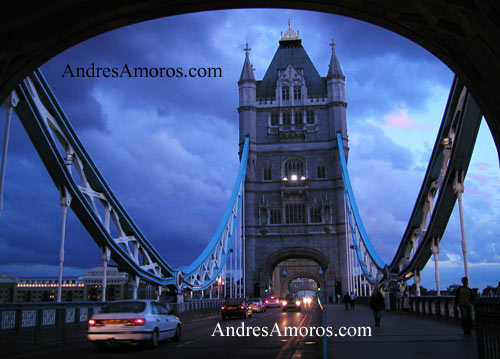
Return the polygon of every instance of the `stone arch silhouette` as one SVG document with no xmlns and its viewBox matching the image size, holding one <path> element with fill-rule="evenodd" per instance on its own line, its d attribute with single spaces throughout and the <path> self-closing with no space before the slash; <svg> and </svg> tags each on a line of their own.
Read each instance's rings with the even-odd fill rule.
<svg viewBox="0 0 500 359">
<path fill-rule="evenodd" d="M 316 274 L 309 272 L 303 271 L 305 272 L 299 272 L 295 273 L 291 276 L 286 278 L 286 280 L 281 284 L 281 288 L 280 289 L 281 293 L 285 293 L 288 289 L 291 282 L 296 279 L 301 278 L 309 278 L 314 280 L 320 287 L 324 288 L 325 284 L 324 274 L 323 277 L 316 273 Z"/>
<path fill-rule="evenodd" d="M 327 257 L 321 252 L 317 250 L 312 248 L 300 247 L 289 247 L 274 252 L 268 255 L 262 267 L 262 274 L 271 276 L 274 269 L 279 263 L 285 261 L 289 259 L 308 259 L 313 261 L 319 264 L 324 273 L 329 266 L 329 262 Z"/>
</svg>

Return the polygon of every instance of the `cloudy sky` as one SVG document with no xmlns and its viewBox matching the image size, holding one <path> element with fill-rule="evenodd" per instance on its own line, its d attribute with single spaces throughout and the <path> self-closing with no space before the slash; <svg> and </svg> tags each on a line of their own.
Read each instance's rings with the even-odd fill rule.
<svg viewBox="0 0 500 359">
<path fill-rule="evenodd" d="M 333 36 L 338 45 L 336 51 L 346 78 L 347 115 L 350 146 L 349 169 L 359 208 L 369 235 L 382 258 L 389 264 L 400 241 L 420 187 L 444 110 L 454 74 L 443 63 L 421 47 L 398 35 L 372 25 L 340 16 L 293 10 L 230 10 L 182 15 L 138 24 L 107 33 L 70 48 L 42 66 L 42 70 L 89 153 L 121 202 L 144 234 L 173 266 L 186 266 L 200 253 L 215 231 L 229 198 L 238 166 L 238 81 L 244 59 L 243 47 L 248 42 L 256 79 L 262 78 L 277 48 L 281 32 L 286 30 L 289 17 L 302 38 L 302 43 L 320 74 L 326 77 L 331 51 L 329 44 Z M 4 209 L 0 218 L 0 271 L 18 276 L 57 275 L 61 219 L 58 192 L 16 117 L 12 125 L 4 197 Z M 499 168 L 497 153 L 487 126 L 483 120 L 467 179 L 464 200 L 472 286 L 482 288 L 499 282 L 500 256 Z M 89 67 L 92 62 L 97 66 L 200 67 L 221 67 L 222 78 L 78 78 L 62 77 L 65 67 Z M 65 275 L 80 275 L 100 264 L 99 249 L 71 212 L 67 226 Z M 458 215 L 455 210 L 441 243 L 440 263 L 442 287 L 458 282 L 463 273 Z M 435 288 L 432 259 L 424 272 L 423 286 Z"/>
</svg>

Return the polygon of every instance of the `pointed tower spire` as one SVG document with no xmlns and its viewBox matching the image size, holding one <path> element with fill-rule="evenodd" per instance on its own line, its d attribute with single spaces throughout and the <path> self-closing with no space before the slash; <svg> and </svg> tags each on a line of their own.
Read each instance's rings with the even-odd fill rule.
<svg viewBox="0 0 500 359">
<path fill-rule="evenodd" d="M 241 81 L 246 81 L 250 80 L 251 81 L 255 81 L 255 78 L 253 72 L 253 67 L 249 59 L 249 52 L 252 50 L 248 47 L 248 43 L 246 43 L 246 47 L 243 49 L 245 52 L 245 59 L 243 67 L 240 78 L 238 83 L 243 82 Z"/>
<path fill-rule="evenodd" d="M 328 79 L 334 78 L 338 78 L 345 79 L 345 77 L 340 66 L 337 56 L 336 57 L 335 47 L 337 44 L 335 43 L 333 37 L 331 42 L 330 45 L 332 48 L 332 53 L 327 76 Z"/>
</svg>

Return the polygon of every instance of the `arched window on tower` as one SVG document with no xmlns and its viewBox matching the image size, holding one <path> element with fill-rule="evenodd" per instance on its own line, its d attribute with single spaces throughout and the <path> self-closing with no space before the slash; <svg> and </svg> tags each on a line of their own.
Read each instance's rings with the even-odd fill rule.
<svg viewBox="0 0 500 359">
<path fill-rule="evenodd" d="M 263 169 L 263 180 L 266 181 L 272 181 L 272 168 L 269 166 L 265 166 Z"/>
<path fill-rule="evenodd" d="M 301 86 L 294 86 L 294 100 L 300 100 L 301 98 Z"/>
<path fill-rule="evenodd" d="M 295 158 L 291 158 L 293 159 L 289 159 L 285 162 L 284 169 L 285 174 L 284 172 L 286 178 L 291 179 L 293 175 L 296 175 L 298 180 L 299 179 L 304 176 L 305 176 L 304 168 L 304 164 L 302 160 Z"/>
<path fill-rule="evenodd" d="M 289 100 L 289 86 L 282 86 L 282 100 Z"/>
<path fill-rule="evenodd" d="M 322 165 L 318 165 L 317 168 L 317 177 L 318 179 L 322 179 L 326 178 L 326 171 L 324 166 Z"/>
</svg>

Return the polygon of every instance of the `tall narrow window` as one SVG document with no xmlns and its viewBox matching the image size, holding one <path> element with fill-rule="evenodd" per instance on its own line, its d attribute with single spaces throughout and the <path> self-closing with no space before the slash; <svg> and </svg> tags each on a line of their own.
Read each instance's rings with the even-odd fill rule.
<svg viewBox="0 0 500 359">
<path fill-rule="evenodd" d="M 289 179 L 291 179 L 292 175 L 296 175 L 299 180 L 303 175 L 304 177 L 304 165 L 302 160 L 294 158 L 291 159 L 287 160 L 285 164 L 285 176 Z"/>
<path fill-rule="evenodd" d="M 265 166 L 263 169 L 263 180 L 266 181 L 271 181 L 272 179 L 272 170 L 270 166 Z"/>
<path fill-rule="evenodd" d="M 314 111 L 307 111 L 306 116 L 307 125 L 308 124 L 314 124 L 315 122 L 315 118 Z"/>
<path fill-rule="evenodd" d="M 270 224 L 281 224 L 282 222 L 281 209 L 271 209 L 270 212 Z"/>
<path fill-rule="evenodd" d="M 282 100 L 289 100 L 289 87 L 287 86 L 283 86 L 282 89 Z"/>
<path fill-rule="evenodd" d="M 294 86 L 294 100 L 300 100 L 301 98 L 301 87 L 299 86 Z"/>
<path fill-rule="evenodd" d="M 271 126 L 278 126 L 279 124 L 279 113 L 277 112 L 271 112 L 271 119 L 270 117 L 271 122 Z"/>
<path fill-rule="evenodd" d="M 286 224 L 294 224 L 305 223 L 305 208 L 304 203 L 287 203 L 289 204 L 285 204 L 286 218 Z"/>
<path fill-rule="evenodd" d="M 322 223 L 322 219 L 321 208 L 319 207 L 312 207 L 314 208 L 310 208 L 310 222 L 313 223 Z"/>
<path fill-rule="evenodd" d="M 283 112 L 283 125 L 291 125 L 291 113 L 289 112 Z"/>
<path fill-rule="evenodd" d="M 326 171 L 324 166 L 322 165 L 318 165 L 317 168 L 317 178 L 322 179 L 326 178 Z"/>
<path fill-rule="evenodd" d="M 297 124 L 303 124 L 303 115 L 302 111 L 295 111 L 294 116 L 294 123 Z"/>
</svg>

